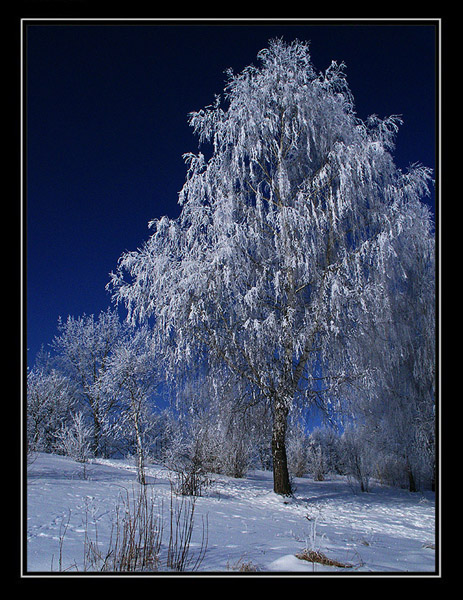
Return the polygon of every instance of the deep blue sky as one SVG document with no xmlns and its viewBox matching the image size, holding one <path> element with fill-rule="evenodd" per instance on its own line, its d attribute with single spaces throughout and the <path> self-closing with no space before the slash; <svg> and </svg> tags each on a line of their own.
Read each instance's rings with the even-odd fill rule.
<svg viewBox="0 0 463 600">
<path fill-rule="evenodd" d="M 110 298 L 105 287 L 121 253 L 140 247 L 149 235 L 148 220 L 165 215 L 178 216 L 177 196 L 187 174 L 181 154 L 197 150 L 197 140 L 187 122 L 188 112 L 208 106 L 223 89 L 227 67 L 238 72 L 251 63 L 258 64 L 256 54 L 274 37 L 310 41 L 312 60 L 316 70 L 322 71 L 334 60 L 347 63 L 347 80 L 354 95 L 358 116 L 401 114 L 405 122 L 398 134 L 395 156 L 398 166 L 405 169 L 413 161 L 435 168 L 436 68 L 435 26 L 431 23 L 390 25 L 382 24 L 316 25 L 300 22 L 297 26 L 225 24 L 215 25 L 163 25 L 147 21 L 142 25 L 28 24 L 25 30 L 26 50 L 24 68 L 26 83 L 25 126 L 27 141 L 24 163 L 26 171 L 27 342 L 28 360 L 31 364 L 42 344 L 48 345 L 54 337 L 59 316 L 97 314 L 109 306 Z"/>
</svg>

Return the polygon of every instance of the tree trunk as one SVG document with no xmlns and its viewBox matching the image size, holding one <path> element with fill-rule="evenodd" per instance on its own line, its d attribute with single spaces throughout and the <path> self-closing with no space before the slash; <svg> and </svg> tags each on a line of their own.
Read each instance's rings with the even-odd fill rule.
<svg viewBox="0 0 463 600">
<path fill-rule="evenodd" d="M 140 409 L 141 401 L 132 390 L 131 392 L 131 409 L 133 424 L 135 432 L 136 446 L 137 476 L 138 483 L 145 485 L 146 483 L 145 477 L 144 454 L 142 435 L 140 424 Z"/>
<path fill-rule="evenodd" d="M 287 463 L 286 444 L 286 434 L 288 410 L 285 406 L 283 402 L 279 402 L 278 398 L 274 403 L 272 442 L 273 474 L 274 486 L 274 492 L 281 495 L 288 496 L 292 495 L 291 487 Z"/>
<path fill-rule="evenodd" d="M 415 493 L 413 492 L 417 492 L 417 488 L 415 478 L 412 469 L 408 464 L 407 467 L 407 471 L 409 486 L 409 491 Z"/>
<path fill-rule="evenodd" d="M 137 479 L 140 484 L 144 485 L 146 484 L 145 475 L 144 457 L 143 444 L 140 432 L 138 420 L 138 415 L 135 415 L 135 423 L 136 439 L 137 471 Z"/>
<path fill-rule="evenodd" d="M 100 446 L 101 426 L 96 412 L 94 412 L 94 416 L 93 439 L 92 448 L 93 456 L 96 457 L 99 455 Z"/>
</svg>

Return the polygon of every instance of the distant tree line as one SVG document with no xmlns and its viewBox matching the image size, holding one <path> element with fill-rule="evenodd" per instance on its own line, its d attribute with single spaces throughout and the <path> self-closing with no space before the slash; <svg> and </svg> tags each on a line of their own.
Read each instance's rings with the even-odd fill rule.
<svg viewBox="0 0 463 600">
<path fill-rule="evenodd" d="M 149 331 L 145 328 L 137 329 L 120 322 L 117 311 L 109 309 L 98 316 L 70 317 L 58 325 L 59 331 L 48 352 L 41 350 L 27 376 L 27 451 L 64 454 L 84 463 L 93 457 L 133 457 L 139 482 L 145 483 L 145 466 L 152 462 L 163 464 L 181 477 L 184 493 L 199 493 L 213 473 L 243 478 L 250 469 L 272 470 L 272 417 L 262 404 L 245 397 L 238 398 L 239 391 L 226 381 L 216 390 L 205 377 L 193 380 L 170 399 L 164 387 L 159 367 L 151 353 Z M 395 407 L 386 405 L 375 413 L 322 414 L 317 426 L 311 426 L 311 417 L 300 406 L 290 414 L 287 443 L 288 465 L 291 479 L 304 476 L 319 481 L 334 475 L 345 475 L 366 492 L 372 478 L 389 485 L 406 487 L 412 491 L 433 488 L 435 475 L 434 407 L 409 405 L 405 412 L 400 401 Z"/>
</svg>

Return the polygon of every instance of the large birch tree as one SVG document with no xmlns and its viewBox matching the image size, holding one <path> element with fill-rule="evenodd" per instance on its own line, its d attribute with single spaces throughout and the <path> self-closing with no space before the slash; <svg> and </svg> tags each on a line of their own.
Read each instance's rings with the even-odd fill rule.
<svg viewBox="0 0 463 600">
<path fill-rule="evenodd" d="M 250 66 L 237 75 L 229 71 L 223 99 L 218 96 L 212 105 L 190 114 L 189 121 L 199 140 L 198 154 L 185 154 L 188 175 L 178 198 L 182 208 L 178 219 L 161 218 L 151 222 L 152 235 L 138 251 L 124 253 L 110 282 L 116 299 L 126 304 L 130 320 L 154 318 L 154 331 L 171 377 L 206 360 L 208 377 L 234 377 L 252 398 L 269 406 L 273 416 L 272 449 L 275 493 L 291 494 L 285 445 L 288 416 L 296 401 L 324 403 L 350 391 L 351 384 L 371 386 L 373 366 L 367 360 L 365 331 L 377 321 L 390 319 L 388 272 L 392 260 L 398 260 L 393 243 L 401 228 L 402 207 L 426 194 L 430 170 L 416 165 L 405 173 L 396 167 L 392 153 L 400 119 L 394 116 L 383 119 L 374 116 L 362 122 L 357 116 L 342 64 L 332 63 L 323 73 L 317 73 L 311 62 L 308 43 L 274 40 L 258 54 L 260 67 Z"/>
</svg>

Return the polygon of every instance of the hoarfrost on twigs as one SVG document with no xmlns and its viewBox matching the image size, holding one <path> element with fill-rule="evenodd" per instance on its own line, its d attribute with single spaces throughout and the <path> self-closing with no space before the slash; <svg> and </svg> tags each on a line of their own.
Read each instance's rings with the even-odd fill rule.
<svg viewBox="0 0 463 600">
<path fill-rule="evenodd" d="M 272 407 L 281 435 L 275 447 L 281 448 L 288 407 L 299 398 L 321 400 L 320 371 L 332 385 L 332 392 L 359 396 L 352 383 L 361 383 L 366 394 L 379 393 L 379 373 L 391 346 L 381 340 L 391 337 L 384 328 L 394 321 L 394 297 L 404 280 L 404 262 L 411 266 L 418 252 L 408 239 L 432 246 L 430 222 L 420 198 L 429 191 L 430 170 L 415 164 L 405 175 L 395 166 L 391 152 L 401 119 L 397 115 L 381 120 L 375 115 L 363 122 L 357 117 L 343 64 L 332 63 L 323 73 L 317 73 L 311 62 L 308 43 L 274 40 L 259 53 L 260 67 L 248 67 L 236 75 L 229 73 L 223 101 L 218 95 L 212 105 L 190 114 L 190 123 L 201 144 L 212 143 L 213 153 L 208 160 L 203 153 L 186 155 L 187 177 L 179 196 L 182 212 L 177 220 L 152 221 L 153 233 L 140 251 L 123 255 L 111 283 L 116 298 L 126 304 L 131 319 L 155 317 L 155 333 L 170 373 L 197 363 L 200 357 L 207 361 L 209 378 L 222 377 L 224 368 Z M 371 353 L 372 338 L 380 350 Z"/>
</svg>

